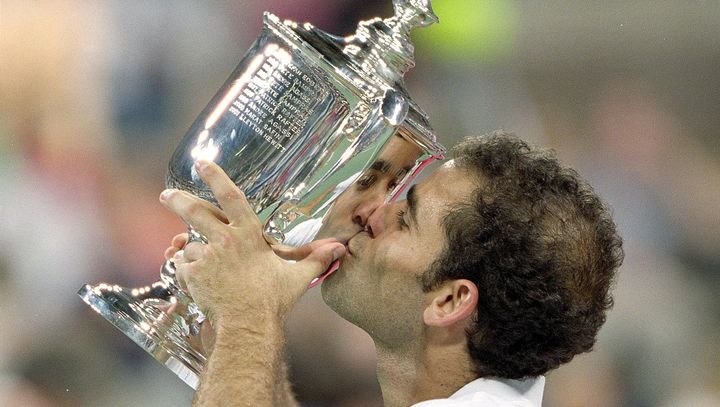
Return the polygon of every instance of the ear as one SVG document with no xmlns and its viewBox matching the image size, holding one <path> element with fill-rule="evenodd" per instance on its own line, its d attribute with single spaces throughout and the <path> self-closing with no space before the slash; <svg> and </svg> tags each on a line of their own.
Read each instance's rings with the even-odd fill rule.
<svg viewBox="0 0 720 407">
<path fill-rule="evenodd" d="M 423 312 L 423 320 L 426 325 L 440 327 L 446 327 L 466 320 L 471 317 L 475 313 L 477 306 L 479 293 L 475 284 L 469 280 L 463 279 L 451 280 L 444 283 L 436 289 L 430 292 L 431 297 L 431 301 Z"/>
</svg>

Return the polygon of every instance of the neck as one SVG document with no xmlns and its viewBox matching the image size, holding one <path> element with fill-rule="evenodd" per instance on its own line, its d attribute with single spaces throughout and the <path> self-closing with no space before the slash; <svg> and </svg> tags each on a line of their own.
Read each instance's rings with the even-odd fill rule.
<svg viewBox="0 0 720 407">
<path fill-rule="evenodd" d="M 377 373 L 378 379 L 382 392 L 385 407 L 408 406 L 421 401 L 440 398 L 447 398 L 463 386 L 477 377 L 472 371 L 472 366 L 464 344 L 444 344 L 440 346 L 435 346 L 425 343 L 394 347 L 381 344 L 376 341 L 376 349 L 378 358 Z"/>
</svg>

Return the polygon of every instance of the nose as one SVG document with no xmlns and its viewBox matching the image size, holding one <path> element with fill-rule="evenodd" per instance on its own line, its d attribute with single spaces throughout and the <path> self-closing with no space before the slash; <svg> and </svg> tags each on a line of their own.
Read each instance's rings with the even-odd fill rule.
<svg viewBox="0 0 720 407">
<path fill-rule="evenodd" d="M 392 203 L 388 203 L 380 206 L 371 214 L 366 225 L 372 237 L 376 237 L 383 233 L 386 226 L 386 220 L 388 212 L 393 205 L 396 205 Z"/>
<path fill-rule="evenodd" d="M 369 220 L 372 215 L 378 208 L 384 204 L 385 198 L 384 194 L 377 193 L 372 196 L 367 198 L 360 201 L 356 207 L 353 214 L 353 222 L 363 227 L 367 226 Z"/>
</svg>

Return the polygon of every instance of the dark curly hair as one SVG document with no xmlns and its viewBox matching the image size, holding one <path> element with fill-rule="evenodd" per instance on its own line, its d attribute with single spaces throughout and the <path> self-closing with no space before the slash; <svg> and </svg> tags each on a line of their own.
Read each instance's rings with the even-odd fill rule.
<svg viewBox="0 0 720 407">
<path fill-rule="evenodd" d="M 607 209 L 588 184 L 572 169 L 561 166 L 551 152 L 529 148 L 527 143 L 510 134 L 497 132 L 485 136 L 466 139 L 454 149 L 455 165 L 476 174 L 479 186 L 471 200 L 454 208 L 443 219 L 448 242 L 443 252 L 421 279 L 426 292 L 447 280 L 464 278 L 475 282 L 480 292 L 474 324 L 467 330 L 469 351 L 479 377 L 492 376 L 515 379 L 543 374 L 570 360 L 576 355 L 590 350 L 613 302 L 610 292 L 616 270 L 623 260 L 622 242 Z"/>
</svg>

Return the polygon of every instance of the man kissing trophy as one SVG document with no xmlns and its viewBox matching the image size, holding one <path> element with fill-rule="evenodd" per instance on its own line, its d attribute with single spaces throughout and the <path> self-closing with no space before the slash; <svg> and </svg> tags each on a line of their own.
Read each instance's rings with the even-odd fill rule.
<svg viewBox="0 0 720 407">
<path fill-rule="evenodd" d="M 171 158 L 166 179 L 167 187 L 184 190 L 216 204 L 215 198 L 196 172 L 194 163 L 199 160 L 213 161 L 219 165 L 245 194 L 264 226 L 265 236 L 269 243 L 288 243 L 285 236 L 303 234 L 302 238 L 292 240 L 309 242 L 318 228 L 302 228 L 310 221 L 321 222 L 336 197 L 364 170 L 370 166 L 391 137 L 400 135 L 421 152 L 410 169 L 388 198 L 393 200 L 424 166 L 444 153 L 444 148 L 438 143 L 425 114 L 409 97 L 402 77 L 414 64 L 409 32 L 413 27 L 426 26 L 437 21 L 428 0 L 393 0 L 395 15 L 384 20 L 377 18 L 360 23 L 355 34 L 344 38 L 330 35 L 306 23 L 302 25 L 265 13 L 261 33 L 234 71 L 191 126 Z M 198 343 L 199 328 L 204 317 L 192 300 L 177 284 L 171 260 L 161 268 L 161 281 L 145 287 L 131 289 L 109 284 L 85 285 L 78 293 L 85 302 L 193 388 L 197 388 L 206 357 Z M 191 240 L 204 240 L 189 224 Z"/>
</svg>

